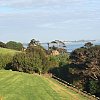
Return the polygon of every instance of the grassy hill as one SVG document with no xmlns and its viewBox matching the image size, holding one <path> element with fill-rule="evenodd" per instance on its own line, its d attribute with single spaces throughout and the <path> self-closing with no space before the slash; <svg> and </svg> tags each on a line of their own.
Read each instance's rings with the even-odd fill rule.
<svg viewBox="0 0 100 100">
<path fill-rule="evenodd" d="M 0 54 L 9 54 L 13 55 L 18 52 L 21 52 L 19 51 L 18 51 L 10 49 L 4 48 L 0 48 Z"/>
<path fill-rule="evenodd" d="M 7 71 L 5 71 L 1 70 L 0 73 L 0 100 L 90 100 L 85 97 L 69 89 L 64 87 L 61 85 L 60 85 L 54 80 L 50 78 L 46 78 L 42 76 L 37 75 L 33 75 L 19 72 Z"/>
<path fill-rule="evenodd" d="M 0 48 L 0 69 L 2 69 L 7 68 L 8 64 L 10 66 L 11 61 L 12 63 L 13 56 L 17 53 L 21 52 L 22 51 L 18 51 L 10 49 L 4 48 Z"/>
</svg>

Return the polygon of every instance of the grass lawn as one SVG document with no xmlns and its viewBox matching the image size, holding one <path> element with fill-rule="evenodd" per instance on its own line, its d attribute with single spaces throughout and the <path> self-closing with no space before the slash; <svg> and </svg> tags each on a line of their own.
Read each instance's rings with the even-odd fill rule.
<svg viewBox="0 0 100 100">
<path fill-rule="evenodd" d="M 85 97 L 79 94 L 74 92 L 71 90 L 64 87 L 60 85 L 55 81 L 49 78 L 46 78 L 42 76 L 37 75 L 33 75 L 19 72 L 17 72 L 1 70 L 0 73 L 0 100 L 90 100 Z"/>
<path fill-rule="evenodd" d="M 9 54 L 13 55 L 18 52 L 21 52 L 19 51 L 18 51 L 10 49 L 4 48 L 0 48 L 0 54 Z"/>
</svg>

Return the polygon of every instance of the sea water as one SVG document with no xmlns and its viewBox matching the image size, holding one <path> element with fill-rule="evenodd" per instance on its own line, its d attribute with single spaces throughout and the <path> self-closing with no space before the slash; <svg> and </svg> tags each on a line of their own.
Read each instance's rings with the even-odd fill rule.
<svg viewBox="0 0 100 100">
<path fill-rule="evenodd" d="M 65 44 L 66 47 L 63 48 L 67 50 L 67 52 L 71 52 L 76 49 L 84 46 L 85 44 L 85 42 L 77 42 L 73 43 L 65 43 Z M 91 43 L 95 44 L 93 45 L 100 45 L 100 41 L 95 41 Z M 42 44 L 42 46 L 46 49 L 48 49 L 48 45 L 46 44 Z M 23 46 L 25 47 L 29 46 L 27 45 L 29 44 L 25 45 Z"/>
</svg>

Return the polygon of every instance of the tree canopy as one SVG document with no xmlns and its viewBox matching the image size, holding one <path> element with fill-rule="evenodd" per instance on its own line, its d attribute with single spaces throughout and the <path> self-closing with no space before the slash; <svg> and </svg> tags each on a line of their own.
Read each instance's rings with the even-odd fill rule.
<svg viewBox="0 0 100 100">
<path fill-rule="evenodd" d="M 96 94 L 96 95 L 100 93 L 100 84 L 99 86 L 100 82 L 100 48 L 99 44 L 98 46 L 92 46 L 91 43 L 87 43 L 89 44 L 84 45 L 88 47 L 83 47 L 75 50 L 71 53 L 70 58 L 72 61 L 70 69 L 70 73 L 74 76 L 76 76 L 73 80 L 76 82 L 74 83 L 78 85 L 76 86 L 79 86 L 79 84 L 83 86 L 81 87 L 85 88 L 83 89 L 91 93 L 92 94 Z M 77 77 L 77 81 L 76 79 Z"/>
<path fill-rule="evenodd" d="M 13 41 L 10 41 L 6 43 L 7 48 L 17 50 L 21 51 L 23 48 L 23 47 L 22 43 Z"/>
<path fill-rule="evenodd" d="M 6 48 L 6 44 L 0 41 L 0 47 L 5 48 Z"/>
</svg>

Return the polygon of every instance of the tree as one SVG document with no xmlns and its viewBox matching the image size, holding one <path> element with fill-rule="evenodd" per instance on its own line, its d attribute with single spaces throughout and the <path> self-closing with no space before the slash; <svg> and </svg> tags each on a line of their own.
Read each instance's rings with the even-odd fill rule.
<svg viewBox="0 0 100 100">
<path fill-rule="evenodd" d="M 79 48 L 73 51 L 70 56 L 71 62 L 72 60 L 71 66 L 69 72 L 70 70 L 70 73 L 74 76 L 72 77 L 76 76 L 76 77 L 75 78 L 73 78 L 73 82 L 79 86 L 79 84 L 81 84 L 83 86 L 83 90 L 84 88 L 87 92 L 89 90 L 90 93 L 95 94 L 93 93 L 97 94 L 100 93 L 100 86 L 99 89 L 99 93 L 97 90 L 98 86 L 97 83 L 100 83 L 100 46 L 94 46 L 90 45 L 90 43 L 86 46 L 88 47 Z M 76 81 L 76 78 L 77 77 L 78 78 Z M 89 89 L 86 88 L 89 87 Z M 80 83 L 79 82 L 80 80 Z"/>
<path fill-rule="evenodd" d="M 51 44 L 47 43 L 48 49 L 49 51 L 49 45 Z"/>
<path fill-rule="evenodd" d="M 13 58 L 12 66 L 12 70 L 23 72 L 32 73 L 38 70 L 34 67 L 33 57 L 32 53 L 31 55 L 24 53 L 18 53 L 20 54 L 16 54 Z"/>
<path fill-rule="evenodd" d="M 35 39 L 32 39 L 29 44 L 28 46 L 30 47 L 31 46 L 35 46 L 40 45 L 38 40 L 37 42 Z"/>
<path fill-rule="evenodd" d="M 86 48 L 81 48 L 77 49 L 72 52 L 70 57 L 72 61 L 73 65 L 73 66 L 77 66 L 75 68 L 77 74 L 80 73 L 84 74 L 83 75 L 83 76 L 87 76 L 92 78 L 96 80 L 96 78 L 97 80 L 99 76 L 100 78 L 100 66 L 99 68 L 100 64 L 99 62 L 100 56 L 100 46 L 96 47 L 98 46 L 92 46 L 94 47 Z"/>
<path fill-rule="evenodd" d="M 61 47 L 59 46 L 64 47 L 65 45 L 65 43 L 59 40 L 55 40 L 55 41 L 58 45 L 59 49 Z"/>
<path fill-rule="evenodd" d="M 32 61 L 33 61 L 33 66 L 35 66 L 38 69 L 39 73 L 44 72 L 44 70 L 46 70 L 48 66 L 47 66 L 49 62 L 48 62 L 48 57 L 46 56 L 46 50 L 42 46 L 38 45 L 37 46 L 31 46 L 27 48 L 26 53 L 29 54 L 30 56 L 32 56 L 31 58 L 32 58 Z M 31 54 L 31 55 L 30 54 Z M 32 55 L 33 55 L 33 56 Z"/>
<path fill-rule="evenodd" d="M 65 43 L 59 40 L 54 40 L 56 41 L 52 41 L 51 44 L 56 44 L 58 48 L 63 47 L 65 47 Z"/>
<path fill-rule="evenodd" d="M 89 83 L 89 92 L 92 94 L 96 94 L 98 90 L 100 87 L 98 84 L 98 81 L 92 80 L 90 80 Z"/>
<path fill-rule="evenodd" d="M 23 47 L 22 43 L 13 41 L 10 41 L 6 43 L 7 48 L 17 50 L 21 51 L 23 48 Z"/>
<path fill-rule="evenodd" d="M 48 71 L 49 67 L 49 61 L 47 56 L 46 53 L 45 49 L 40 45 L 35 42 L 37 40 L 31 40 L 31 42 L 29 44 L 28 49 L 27 47 L 26 52 L 17 54 L 15 55 L 13 61 L 13 65 L 12 69 L 14 70 L 26 72 L 30 73 L 33 72 L 37 72 L 41 74 L 42 73 L 44 73 Z"/>
<path fill-rule="evenodd" d="M 6 44 L 2 42 L 0 42 L 0 47 L 5 48 L 6 48 Z"/>
<path fill-rule="evenodd" d="M 87 48 L 89 48 L 93 46 L 94 45 L 90 42 L 87 43 L 86 42 L 84 46 Z"/>
<path fill-rule="evenodd" d="M 0 54 L 0 69 L 8 69 L 8 66 L 10 69 L 12 61 L 13 57 L 11 54 Z"/>
</svg>

